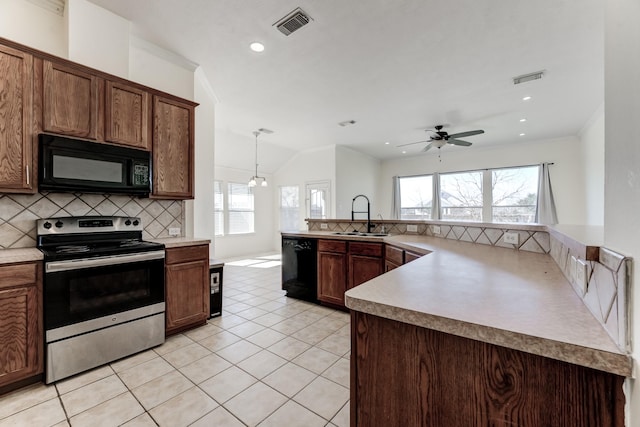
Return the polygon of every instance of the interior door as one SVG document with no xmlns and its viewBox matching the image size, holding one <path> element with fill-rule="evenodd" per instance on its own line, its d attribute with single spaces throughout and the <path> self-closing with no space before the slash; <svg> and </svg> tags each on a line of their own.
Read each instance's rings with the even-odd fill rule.
<svg viewBox="0 0 640 427">
<path fill-rule="evenodd" d="M 306 183 L 306 202 L 307 218 L 312 219 L 327 219 L 330 215 L 330 201 L 331 197 L 330 192 L 330 181 L 321 181 L 317 182 Z"/>
</svg>

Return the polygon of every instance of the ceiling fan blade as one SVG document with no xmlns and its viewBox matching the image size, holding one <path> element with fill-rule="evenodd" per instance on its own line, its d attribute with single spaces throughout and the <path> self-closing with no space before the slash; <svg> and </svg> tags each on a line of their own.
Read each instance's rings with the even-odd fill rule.
<svg viewBox="0 0 640 427">
<path fill-rule="evenodd" d="M 421 151 L 424 152 L 428 151 L 433 145 L 433 143 L 431 143 L 429 144 L 422 149 Z"/>
<path fill-rule="evenodd" d="M 424 140 L 420 141 L 409 143 L 398 145 L 397 146 L 397 147 L 401 147 L 405 146 L 412 145 L 420 143 L 428 142 L 431 140 Z"/>
<path fill-rule="evenodd" d="M 483 134 L 484 132 L 484 130 L 473 130 L 475 131 L 470 131 L 453 134 L 450 134 L 449 137 L 450 139 L 453 138 L 472 136 L 474 135 Z"/>
<path fill-rule="evenodd" d="M 465 141 L 457 139 L 450 138 L 447 142 L 450 144 L 461 146 L 471 146 L 472 144 L 472 143 Z"/>
</svg>

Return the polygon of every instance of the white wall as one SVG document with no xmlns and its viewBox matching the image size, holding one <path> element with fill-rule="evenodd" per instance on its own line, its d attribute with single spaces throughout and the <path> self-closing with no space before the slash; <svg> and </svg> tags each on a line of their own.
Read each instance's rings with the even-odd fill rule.
<svg viewBox="0 0 640 427">
<path fill-rule="evenodd" d="M 565 224 L 585 224 L 583 184 L 581 180 L 582 174 L 582 165 L 577 157 L 580 152 L 580 141 L 575 136 L 525 144 L 518 144 L 496 147 L 449 150 L 441 152 L 441 162 L 438 158 L 437 153 L 426 155 L 383 161 L 380 175 L 378 199 L 383 215 L 391 215 L 392 179 L 393 175 L 404 176 L 444 172 L 537 164 L 543 162 L 553 162 L 550 173 L 559 222 Z"/>
<path fill-rule="evenodd" d="M 67 0 L 65 10 L 67 22 L 68 46 L 68 58 L 69 60 L 127 79 L 129 74 L 129 46 L 130 22 L 123 18 L 93 4 L 85 0 Z"/>
<path fill-rule="evenodd" d="M 585 194 L 585 224 L 590 225 L 600 226 L 604 225 L 604 207 L 605 177 L 604 179 L 605 132 L 604 107 L 601 107 L 594 115 L 581 131 L 579 136 L 581 143 L 581 159 L 583 166 L 583 178 Z"/>
<path fill-rule="evenodd" d="M 197 65 L 192 63 L 177 55 L 160 48 L 152 44 L 135 37 L 131 37 L 131 44 L 129 48 L 129 80 L 190 100 L 194 100 L 194 75 Z M 209 119 L 213 121 L 213 116 Z"/>
<path fill-rule="evenodd" d="M 278 190 L 273 184 L 273 176 L 266 174 L 260 174 L 268 179 L 269 187 L 256 186 L 254 190 L 255 232 L 248 234 L 219 236 L 215 237 L 213 255 L 218 259 L 227 259 L 250 254 L 258 254 L 267 253 L 279 250 L 279 245 L 274 244 L 273 233 L 277 226 L 277 217 L 273 216 L 274 208 L 274 191 Z M 229 182 L 246 183 L 255 172 L 216 166 L 215 171 L 215 179 L 222 181 L 224 186 Z"/>
<path fill-rule="evenodd" d="M 2 37 L 63 58 L 67 57 L 66 26 L 64 17 L 25 0 L 0 0 L 0 37 Z"/>
<path fill-rule="evenodd" d="M 195 117 L 195 197 L 193 201 L 187 203 L 186 216 L 191 217 L 191 221 L 186 222 L 194 227 L 187 227 L 186 235 L 210 239 L 213 243 L 215 233 L 213 220 L 214 202 L 213 184 L 214 178 L 214 162 L 215 124 L 214 120 L 215 112 L 215 97 L 200 67 L 196 72 L 194 91 L 195 99 L 200 105 L 196 108 Z M 210 244 L 210 255 L 213 259 L 215 251 L 214 244 Z"/>
<path fill-rule="evenodd" d="M 633 287 L 640 286 L 640 269 L 637 265 L 640 254 L 640 144 L 638 140 L 640 136 L 640 62 L 640 27 L 637 21 L 640 16 L 640 3 L 636 0 L 605 1 L 605 185 L 604 222 L 605 246 L 624 254 L 635 258 L 631 282 Z M 640 292 L 632 290 L 630 303 L 631 311 L 631 327 L 632 351 L 636 375 L 639 367 L 638 361 L 640 357 L 640 315 L 634 313 L 640 309 Z M 640 385 L 637 379 L 627 381 L 628 390 L 627 399 L 628 416 L 625 423 L 630 427 L 640 427 Z"/>
<path fill-rule="evenodd" d="M 371 205 L 371 218 L 375 218 L 378 213 L 383 213 L 378 209 L 377 192 L 377 186 L 381 163 L 378 159 L 349 148 L 341 146 L 337 146 L 335 155 L 336 159 L 336 213 L 335 218 L 350 218 L 351 214 L 352 200 L 356 195 L 363 194 L 369 198 Z M 360 211 L 364 210 L 364 200 L 359 200 L 355 206 L 356 210 Z M 362 219 L 365 215 L 359 215 L 355 218 Z"/>
</svg>

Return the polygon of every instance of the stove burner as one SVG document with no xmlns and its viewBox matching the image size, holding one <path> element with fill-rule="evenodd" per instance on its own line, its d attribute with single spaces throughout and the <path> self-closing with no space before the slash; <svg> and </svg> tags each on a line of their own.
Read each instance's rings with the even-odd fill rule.
<svg viewBox="0 0 640 427">
<path fill-rule="evenodd" d="M 89 246 L 87 245 L 63 245 L 56 247 L 56 253 L 64 254 L 89 252 L 90 250 Z"/>
<path fill-rule="evenodd" d="M 119 242 L 119 247 L 130 247 L 137 246 L 141 244 L 141 241 L 137 239 L 129 239 L 127 240 L 126 240 Z"/>
</svg>

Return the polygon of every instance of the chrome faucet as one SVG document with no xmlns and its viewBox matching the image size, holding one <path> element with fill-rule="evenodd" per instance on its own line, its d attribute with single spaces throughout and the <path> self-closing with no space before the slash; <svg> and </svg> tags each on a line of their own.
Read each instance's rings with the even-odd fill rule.
<svg viewBox="0 0 640 427">
<path fill-rule="evenodd" d="M 356 196 L 352 199 L 352 203 L 351 220 L 354 221 L 355 219 L 355 213 L 366 213 L 363 211 L 354 211 L 354 204 L 356 200 L 360 197 L 366 198 L 367 202 L 367 233 L 371 233 L 375 225 L 371 223 L 370 214 L 370 202 L 367 196 L 361 194 Z"/>
</svg>

